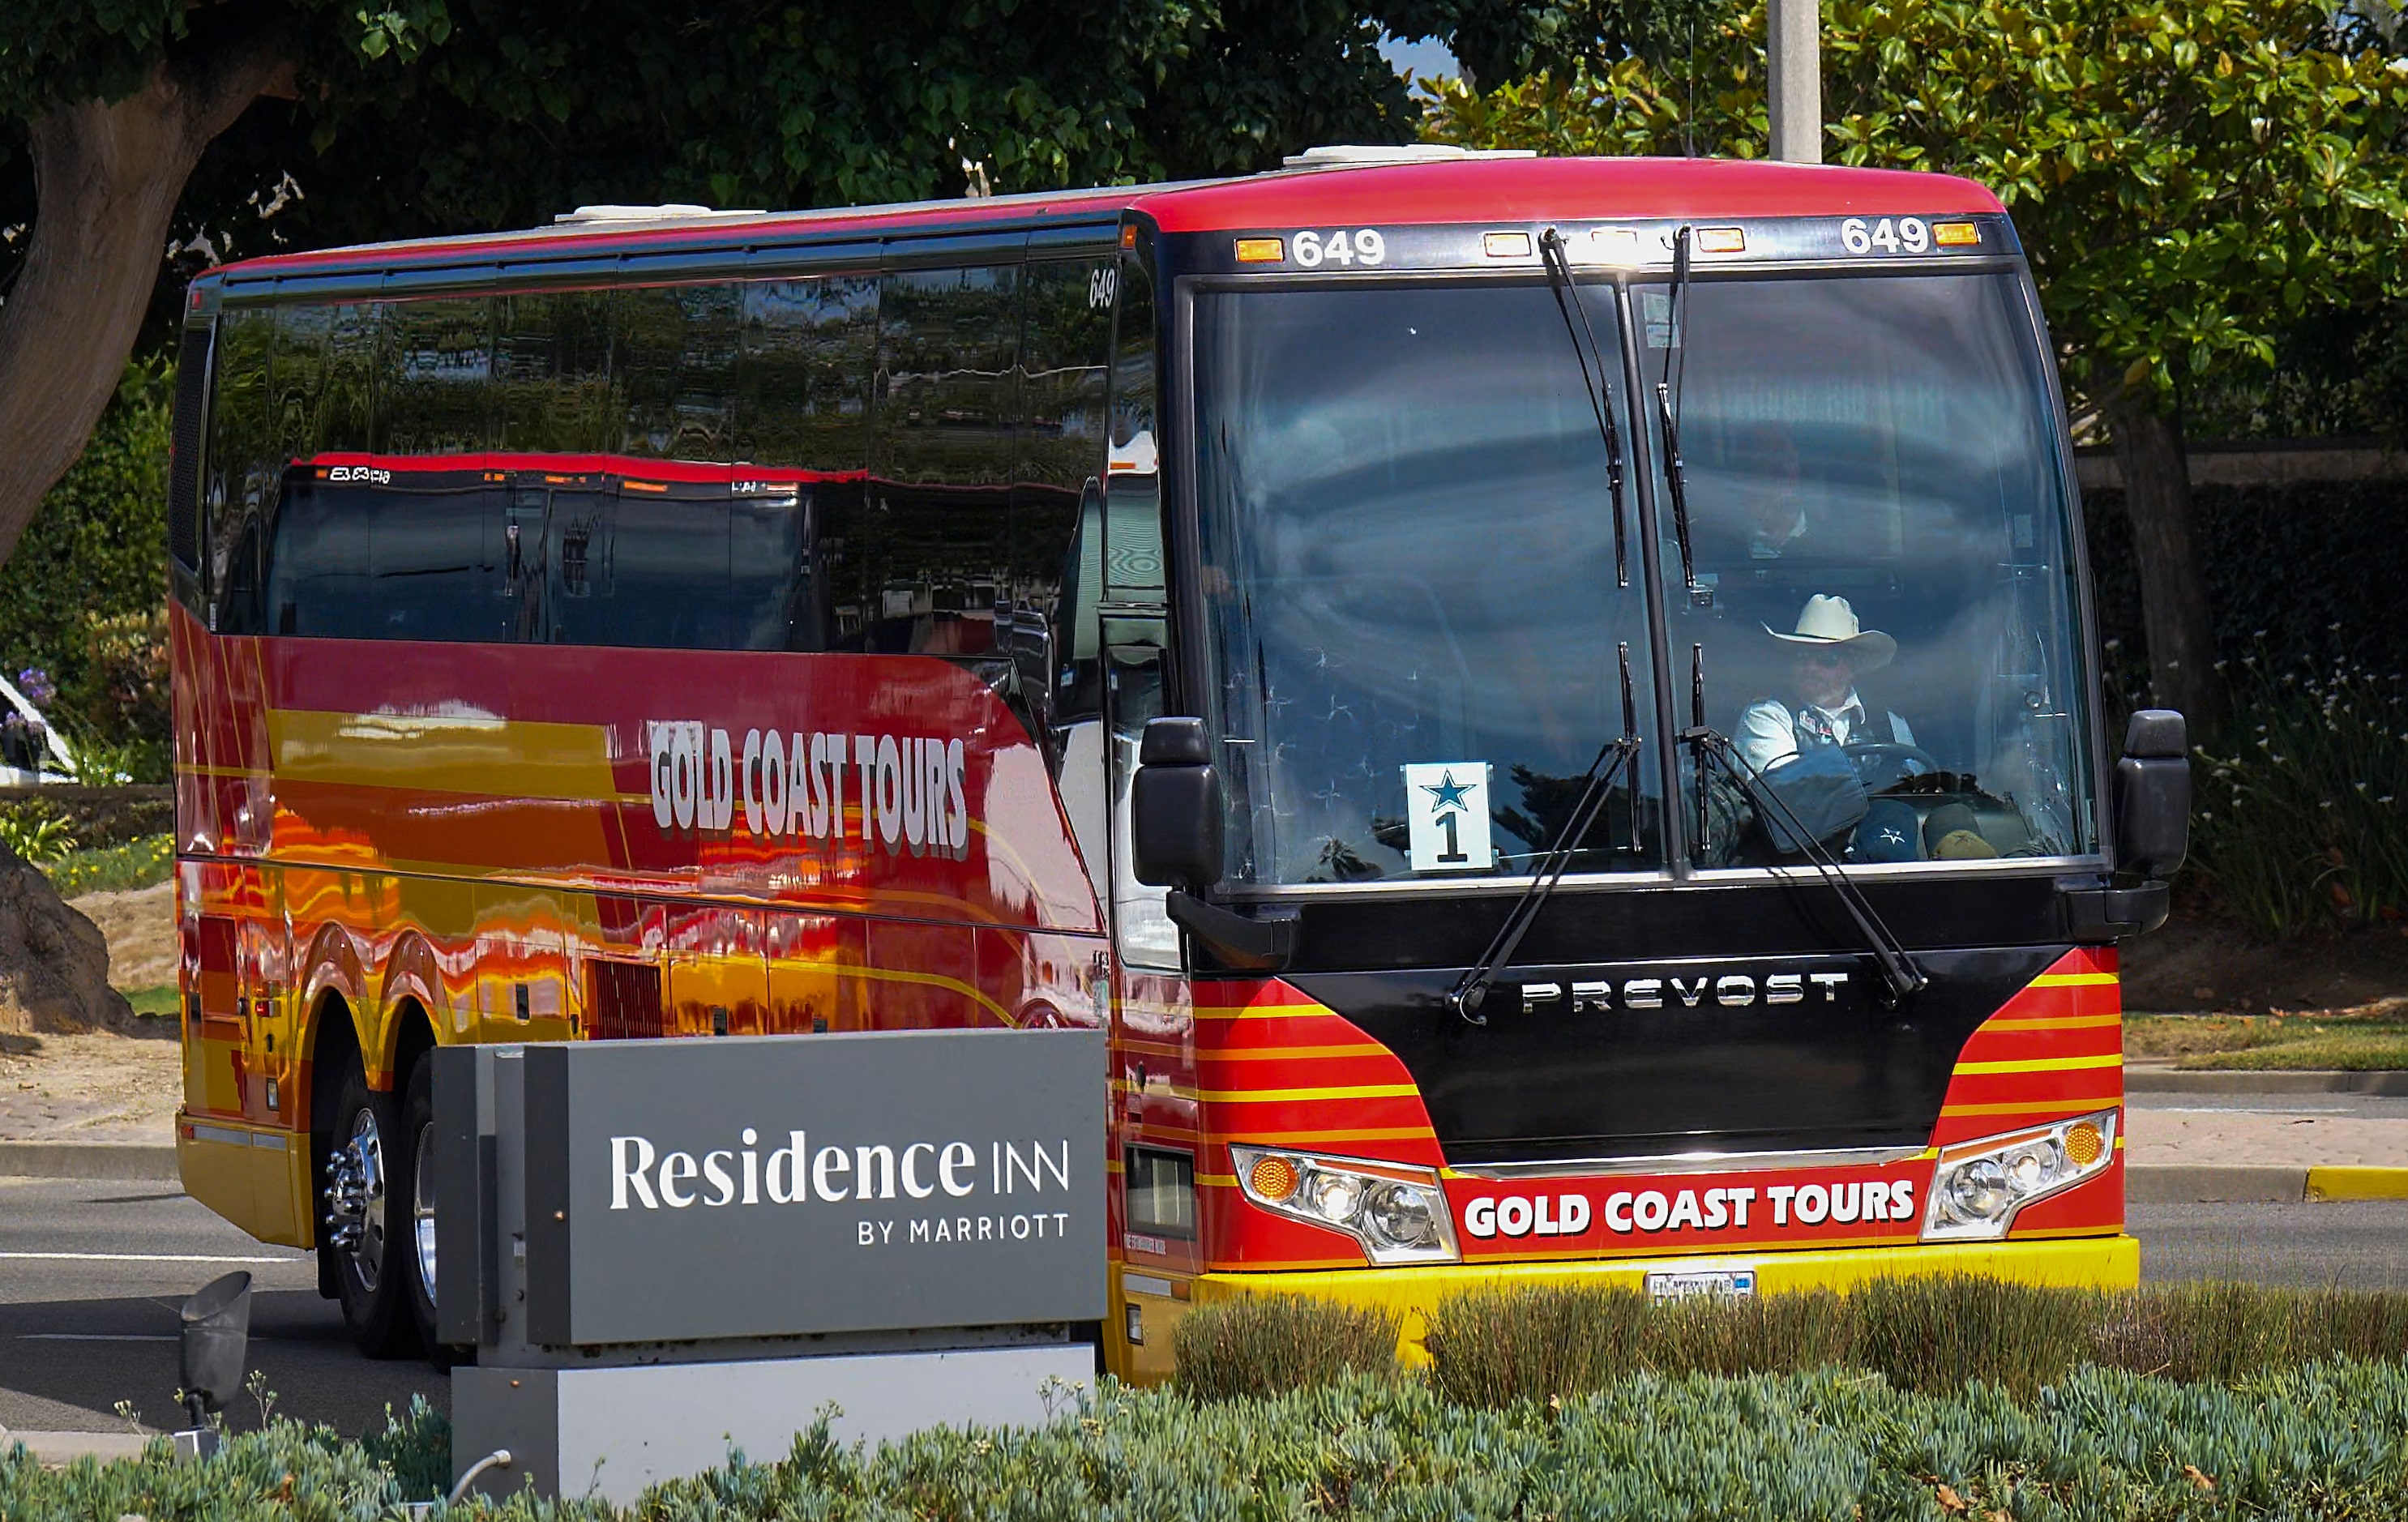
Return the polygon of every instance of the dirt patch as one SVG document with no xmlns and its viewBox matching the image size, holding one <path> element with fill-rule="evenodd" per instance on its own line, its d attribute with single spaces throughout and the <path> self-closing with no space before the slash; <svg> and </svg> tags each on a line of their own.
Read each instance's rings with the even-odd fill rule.
<svg viewBox="0 0 2408 1522">
<path fill-rule="evenodd" d="M 136 1022 L 136 1034 L 0 1035 L 0 1141 L 65 1141 L 165 1143 L 173 1142 L 173 1117 L 182 1097 L 180 1048 L 173 1020 L 147 1019 Z"/>
<path fill-rule="evenodd" d="M 67 901 L 69 906 L 92 920 L 107 940 L 109 956 L 108 982 L 121 990 L 145 989 L 177 982 L 179 950 L 175 917 L 174 886 L 171 881 L 131 891 L 92 893 Z"/>
<path fill-rule="evenodd" d="M 2125 943 L 2122 963 L 2124 1003 L 2128 1011 L 2179 1013 L 2200 1012 L 2256 1013 L 2357 1010 L 2408 997 L 2408 926 L 2387 925 L 2309 940 L 2274 943 L 2256 941 L 2228 922 L 2180 913 L 2157 931 Z"/>
</svg>

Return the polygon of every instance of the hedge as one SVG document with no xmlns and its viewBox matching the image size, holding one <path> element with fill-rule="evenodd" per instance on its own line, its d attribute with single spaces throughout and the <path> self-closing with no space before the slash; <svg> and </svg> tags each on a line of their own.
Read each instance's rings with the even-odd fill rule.
<svg viewBox="0 0 2408 1522">
<path fill-rule="evenodd" d="M 1491 1410 L 1450 1404 L 1423 1381 L 1365 1376 L 1261 1400 L 1199 1403 L 1173 1389 L 1137 1391 L 1113 1384 L 1066 1397 L 1050 1424 L 1026 1429 L 934 1429 L 868 1450 L 832 1442 L 824 1419 L 773 1462 L 731 1461 L 710 1475 L 658 1486 L 627 1513 L 590 1499 L 474 1507 L 513 1518 L 854 1522 L 1261 1522 L 1317 1518 L 1677 1522 L 1689 1518 L 1890 1522 L 1947 1516 L 2069 1522 L 2078 1519 L 2397 1516 L 2408 1508 L 2408 1371 L 2400 1364 L 2331 1359 L 2227 1385 L 2176 1382 L 2087 1365 L 2026 1400 L 1981 1382 L 1939 1396 L 1900 1390 L 1877 1374 L 1842 1370 L 1751 1377 L 1632 1375 L 1588 1395 Z M 218 1459 L 179 1466 L 158 1443 L 143 1459 L 45 1472 L 22 1453 L 0 1458 L 0 1515 L 18 1522 L 141 1516 L 148 1522 L 329 1522 L 394 1515 L 405 1498 L 433 1493 L 423 1441 L 439 1417 L 372 1444 L 346 1444 L 287 1422 L 231 1440 Z"/>
</svg>

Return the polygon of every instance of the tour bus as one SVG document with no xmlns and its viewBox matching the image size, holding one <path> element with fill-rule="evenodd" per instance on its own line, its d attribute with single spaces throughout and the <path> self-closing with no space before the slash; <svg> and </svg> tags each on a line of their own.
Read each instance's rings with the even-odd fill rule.
<svg viewBox="0 0 2408 1522">
<path fill-rule="evenodd" d="M 1977 1272 L 2029 1282 L 2127 1284 L 2116 941 L 2161 922 L 2188 796 L 2180 716 L 2144 711 L 2110 749 L 2063 400 L 2017 234 L 1987 190 L 1936 175 L 1738 162 L 1565 159 L 1415 150 L 1319 151 L 1252 178 L 789 214 L 595 207 L 531 231 L 280 255 L 210 271 L 189 293 L 170 490 L 186 1188 L 262 1241 L 309 1248 L 363 1349 L 434 1348 L 430 1050 L 450 1044 L 994 1027 L 1108 1030 L 1110 1316 L 1091 1333 L 1124 1377 L 1168 1373 L 1176 1321 L 1195 1306 L 1277 1291 L 1394 1308 L 1414 1356 L 1423 1313 L 1472 1285 L 1611 1283 L 1661 1297 L 1845 1285 L 1872 1275 Z"/>
</svg>

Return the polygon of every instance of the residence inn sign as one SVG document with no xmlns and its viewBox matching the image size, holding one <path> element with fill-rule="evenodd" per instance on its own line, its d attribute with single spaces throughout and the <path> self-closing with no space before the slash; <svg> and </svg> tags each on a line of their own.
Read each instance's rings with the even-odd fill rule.
<svg viewBox="0 0 2408 1522">
<path fill-rule="evenodd" d="M 719 1040 L 632 1041 L 527 1046 L 524 1056 L 526 1334 L 534 1343 L 562 1346 L 1096 1320 L 1105 1304 L 1104 1051 L 1099 1032 L 921 1031 Z"/>
</svg>

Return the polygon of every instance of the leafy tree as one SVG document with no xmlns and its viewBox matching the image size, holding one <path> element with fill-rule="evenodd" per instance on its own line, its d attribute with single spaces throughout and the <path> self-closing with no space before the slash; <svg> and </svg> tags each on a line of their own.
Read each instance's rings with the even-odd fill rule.
<svg viewBox="0 0 2408 1522">
<path fill-rule="evenodd" d="M 292 247 L 524 224 L 581 202 L 687 200 L 724 206 L 808 206 L 1254 170 L 1315 140 L 1409 141 L 1418 111 L 1376 50 L 1383 27 L 1407 36 L 1514 30 L 1513 16 L 1541 0 L 1400 0 L 1394 26 L 1375 0 L 824 0 L 647 3 L 642 0 L 387 0 L 364 7 L 320 0 L 43 0 L 0 9 L 0 560 L 14 548 L 43 492 L 68 467 L 109 398 L 144 321 L 172 322 L 177 281 L 162 280 L 161 249 L 171 242 L 203 260 Z"/>
<path fill-rule="evenodd" d="M 1950 171 L 1987 183 L 2010 208 L 2026 242 L 2070 387 L 2109 420 L 2128 488 L 2156 696 L 2212 727 L 2222 704 L 2183 448 L 2182 404 L 2186 389 L 2270 368 L 2281 340 L 2311 309 L 2368 302 L 2408 290 L 2401 249 L 2408 68 L 2374 32 L 2313 0 L 1826 0 L 1823 50 L 1828 156 L 1842 163 Z M 1689 132 L 1703 151 L 1759 157 L 1765 150 L 1763 5 L 1728 11 L 1696 62 L 1694 84 L 1634 57 L 1586 62 L 1567 78 L 1536 79 L 1482 94 L 1458 87 L 1439 92 L 1429 133 L 1441 140 L 1561 152 L 1665 152 Z"/>
<path fill-rule="evenodd" d="M 0 570 L 0 673 L 42 669 L 56 686 L 50 711 L 82 756 L 99 746 L 118 755 L 138 781 L 165 781 L 169 722 L 164 625 L 165 577 L 159 549 L 165 538 L 165 470 L 173 377 L 167 366 L 154 358 L 130 364 L 84 451 L 49 493 L 16 553 Z"/>
</svg>

